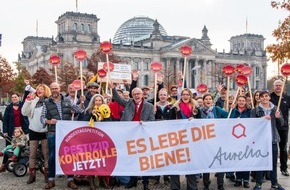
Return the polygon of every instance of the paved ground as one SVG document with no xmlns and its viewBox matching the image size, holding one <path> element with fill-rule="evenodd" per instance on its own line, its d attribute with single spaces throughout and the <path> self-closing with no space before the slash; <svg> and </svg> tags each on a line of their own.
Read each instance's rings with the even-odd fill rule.
<svg viewBox="0 0 290 190">
<path fill-rule="evenodd" d="M 38 170 L 37 175 L 37 180 L 34 184 L 27 185 L 26 182 L 29 177 L 27 173 L 24 177 L 17 177 L 12 173 L 8 172 L 0 173 L 0 190 L 40 190 L 44 189 L 45 184 L 44 179 L 42 174 Z M 280 172 L 278 172 L 278 181 L 286 190 L 290 190 L 290 177 L 282 176 Z M 64 177 L 56 177 L 56 186 L 53 190 L 65 190 L 70 189 L 66 187 L 66 181 Z M 168 190 L 170 189 L 169 185 L 165 185 L 161 179 L 161 183 L 157 185 L 150 184 L 149 188 L 152 190 Z M 229 181 L 228 179 L 225 179 L 225 184 L 224 186 L 226 190 L 246 190 L 242 187 L 237 188 L 233 186 L 234 183 Z M 212 173 L 211 178 L 212 181 L 211 186 L 211 190 L 217 190 L 216 183 L 216 179 Z M 186 190 L 186 184 L 185 177 L 181 175 L 181 189 Z M 269 190 L 271 185 L 270 181 L 266 181 L 263 185 L 263 190 Z M 143 189 L 141 181 L 139 181 L 137 188 L 131 188 L 135 190 Z M 4 148 L 4 140 L 0 138 L 0 149 Z M 84 190 L 89 189 L 89 186 L 79 186 L 79 190 Z M 199 189 L 202 190 L 203 187 L 202 180 L 199 180 Z M 125 189 L 124 186 L 121 186 L 113 189 L 120 190 Z M 251 189 L 254 187 L 255 183 L 251 182 Z M 2 158 L 0 158 L 0 163 L 2 163 Z M 288 163 L 290 164 L 290 159 Z M 0 124 L 1 126 L 1 121 Z M 103 188 L 98 188 L 101 189 Z"/>
<path fill-rule="evenodd" d="M 22 177 L 16 177 L 14 174 L 7 171 L 4 173 L 0 173 L 0 190 L 39 190 L 44 189 L 45 184 L 43 176 L 38 170 L 37 172 L 37 179 L 35 183 L 29 185 L 25 184 L 29 177 L 28 173 Z M 282 175 L 278 171 L 278 181 L 286 190 L 290 190 L 290 177 L 286 177 Z M 56 177 L 56 185 L 55 190 L 63 190 L 70 189 L 66 187 L 66 181 L 64 177 Z M 164 185 L 162 178 L 160 184 L 154 186 L 150 180 L 150 186 L 149 186 L 151 190 L 168 190 L 170 189 L 169 185 Z M 226 190 L 241 190 L 245 188 L 240 187 L 238 188 L 233 186 L 234 183 L 229 180 L 230 179 L 225 179 L 225 184 L 224 186 Z M 212 182 L 211 185 L 211 189 L 213 190 L 217 189 L 216 184 L 216 179 L 212 173 L 211 178 Z M 186 181 L 184 176 L 181 176 L 181 189 L 186 190 Z M 263 190 L 269 190 L 271 185 L 270 181 L 266 181 L 263 185 Z M 137 188 L 131 188 L 134 190 L 138 190 L 143 188 L 142 184 L 140 180 L 139 180 Z M 202 190 L 203 186 L 201 178 L 198 184 L 200 190 Z M 89 189 L 89 186 L 79 186 L 79 189 L 82 190 Z M 120 190 L 125 189 L 124 186 L 120 186 L 113 189 Z M 255 184 L 254 181 L 250 183 L 252 189 Z M 4 146 L 3 145 L 3 140 L 0 140 L 0 147 Z M 0 162 L 2 163 L 2 158 L 0 158 Z M 103 188 L 98 188 L 101 189 Z"/>
<path fill-rule="evenodd" d="M 45 183 L 42 175 L 39 171 L 37 174 L 37 180 L 34 184 L 27 185 L 26 182 L 28 179 L 28 173 L 27 175 L 23 177 L 19 177 L 19 178 L 14 176 L 13 173 L 7 172 L 0 174 L 0 189 L 3 190 L 40 190 L 44 189 Z M 70 189 L 66 187 L 66 181 L 64 177 L 57 177 L 56 180 L 56 187 L 52 189 L 59 190 L 63 190 Z M 279 172 L 279 181 L 282 186 L 287 190 L 290 190 L 290 177 L 286 177 L 282 176 Z M 158 185 L 153 186 L 151 182 L 150 185 L 150 189 L 153 190 L 168 190 L 171 188 L 167 185 L 164 185 L 162 181 L 160 181 L 162 182 Z M 224 186 L 226 190 L 241 190 L 245 188 L 240 187 L 238 188 L 233 186 L 233 182 L 231 182 L 227 179 L 225 179 L 225 186 Z M 212 190 L 216 190 L 216 181 L 214 175 L 212 175 L 211 180 L 212 178 L 212 182 L 211 186 Z M 266 181 L 263 185 L 263 190 L 267 190 L 271 189 L 270 186 L 270 181 Z M 186 190 L 186 185 L 185 178 L 181 176 L 182 184 L 182 190 Z M 134 190 L 138 189 L 136 190 L 142 189 L 142 184 L 139 180 L 137 188 L 131 188 Z M 85 190 L 90 188 L 87 186 L 79 186 L 79 190 Z M 202 187 L 202 182 L 203 181 L 199 180 L 199 189 L 202 190 L 203 186 Z M 123 185 L 119 187 L 113 189 L 119 190 L 121 190 L 125 189 Z M 255 184 L 252 181 L 251 186 L 251 190 Z"/>
</svg>

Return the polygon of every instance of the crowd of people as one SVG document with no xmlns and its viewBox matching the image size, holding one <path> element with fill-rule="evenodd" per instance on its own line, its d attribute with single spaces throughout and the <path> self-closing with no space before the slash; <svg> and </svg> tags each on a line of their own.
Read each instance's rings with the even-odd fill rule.
<svg viewBox="0 0 290 190">
<path fill-rule="evenodd" d="M 73 86 L 69 85 L 65 97 L 61 92 L 60 85 L 54 81 L 49 87 L 44 84 L 39 84 L 35 89 L 25 80 L 26 86 L 23 101 L 20 101 L 17 92 L 11 95 L 12 102 L 7 106 L 3 118 L 3 134 L 14 139 L 13 144 L 6 142 L 7 147 L 0 152 L 0 156 L 4 156 L 0 171 L 5 173 L 8 160 L 17 161 L 19 153 L 26 142 L 22 134 L 27 134 L 29 141 L 29 177 L 27 184 L 35 183 L 36 179 L 35 159 L 37 147 L 41 144 L 44 161 L 44 171 L 45 189 L 51 189 L 55 187 L 55 131 L 56 123 L 60 120 L 72 120 L 87 121 L 91 123 L 98 122 L 137 121 L 141 123 L 148 121 L 170 120 L 181 119 L 197 119 L 240 118 L 264 118 L 271 121 L 272 137 L 272 143 L 273 169 L 270 173 L 271 187 L 277 190 L 285 190 L 277 181 L 277 162 L 279 153 L 281 173 L 285 176 L 289 176 L 287 165 L 288 156 L 287 151 L 287 145 L 289 125 L 288 120 L 288 112 L 290 108 L 290 97 L 281 91 L 283 82 L 279 80 L 274 81 L 274 88 L 272 93 L 266 90 L 253 92 L 253 104 L 249 93 L 244 87 L 240 89 L 236 101 L 232 95 L 227 100 L 227 86 L 219 85 L 216 92 L 200 95 L 195 91 L 183 87 L 182 78 L 168 89 L 164 88 L 162 78 L 157 79 L 157 101 L 150 97 L 150 88 L 146 86 L 141 88 L 137 86 L 139 73 L 133 72 L 131 85 L 124 81 L 122 90 L 119 84 L 108 83 L 111 94 L 104 94 L 104 87 L 95 81 L 96 77 L 88 78 L 85 95 L 77 95 Z M 228 177 L 234 182 L 233 187 L 239 187 L 250 188 L 250 173 L 254 174 L 256 183 L 253 190 L 260 190 L 263 182 L 263 173 L 268 171 L 238 171 L 236 172 L 222 172 L 216 173 L 218 190 L 224 190 L 224 176 Z M 209 173 L 186 175 L 187 190 L 197 190 L 197 178 L 202 175 L 204 190 L 209 190 L 211 182 Z M 108 176 L 87 176 L 90 190 L 94 190 L 100 188 L 110 188 L 112 178 Z M 163 175 L 163 182 L 169 185 L 172 190 L 180 190 L 180 175 Z M 149 190 L 149 179 L 153 180 L 155 184 L 161 183 L 161 176 L 142 176 L 143 190 Z M 67 180 L 67 186 L 72 189 L 78 189 L 74 175 L 68 175 Z M 125 188 L 136 187 L 138 179 L 136 176 L 129 176 Z M 4 154 L 7 149 L 14 149 L 13 157 L 9 158 Z M 281 95 L 282 99 L 279 109 L 277 107 Z M 105 109 L 110 111 L 101 112 Z"/>
</svg>

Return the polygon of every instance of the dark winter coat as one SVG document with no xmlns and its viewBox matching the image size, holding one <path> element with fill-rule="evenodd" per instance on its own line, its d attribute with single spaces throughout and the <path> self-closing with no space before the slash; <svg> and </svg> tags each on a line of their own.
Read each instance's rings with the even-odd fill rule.
<svg viewBox="0 0 290 190">
<path fill-rule="evenodd" d="M 3 122 L 3 133 L 8 133 L 8 136 L 11 137 L 13 136 L 14 132 L 14 120 L 13 107 L 13 103 L 10 103 L 6 108 L 4 113 Z M 27 117 L 21 114 L 21 124 L 22 129 L 26 135 L 29 131 L 28 129 L 29 125 L 29 121 Z M 17 108 L 21 111 L 23 104 L 22 102 L 19 102 L 19 108 Z"/>
<path fill-rule="evenodd" d="M 284 122 L 285 123 L 281 126 L 278 122 L 277 125 L 277 129 L 280 130 L 288 130 L 289 128 L 288 121 L 290 105 L 290 96 L 283 94 L 281 101 L 280 108 L 279 108 L 283 116 Z M 270 95 L 271 99 L 270 100 L 276 107 L 278 104 L 278 103 L 280 96 L 277 96 L 273 91 Z"/>
</svg>

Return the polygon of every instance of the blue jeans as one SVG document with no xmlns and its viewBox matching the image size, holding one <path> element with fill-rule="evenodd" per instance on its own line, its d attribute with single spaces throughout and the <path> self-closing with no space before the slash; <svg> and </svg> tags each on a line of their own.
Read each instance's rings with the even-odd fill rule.
<svg viewBox="0 0 290 190">
<path fill-rule="evenodd" d="M 49 154 L 48 163 L 49 171 L 48 176 L 49 180 L 54 180 L 55 176 L 55 134 L 53 133 L 48 133 L 47 138 L 48 142 Z"/>
<path fill-rule="evenodd" d="M 48 175 L 48 179 L 51 180 L 49 181 L 54 180 L 55 176 L 55 155 L 56 157 L 55 148 L 55 133 L 48 133 L 47 137 L 48 143 L 49 153 L 48 164 L 49 170 Z M 73 175 L 68 175 L 67 178 L 68 182 L 69 181 L 73 180 Z"/>
<path fill-rule="evenodd" d="M 277 176 L 277 167 L 278 151 L 278 145 L 276 144 L 272 144 L 272 153 L 273 161 L 272 166 L 273 164 L 273 169 L 274 170 L 270 171 L 270 176 L 271 184 L 274 185 L 278 183 Z M 261 185 L 263 181 L 263 171 L 257 171 L 256 174 L 256 183 L 260 184 Z"/>
</svg>

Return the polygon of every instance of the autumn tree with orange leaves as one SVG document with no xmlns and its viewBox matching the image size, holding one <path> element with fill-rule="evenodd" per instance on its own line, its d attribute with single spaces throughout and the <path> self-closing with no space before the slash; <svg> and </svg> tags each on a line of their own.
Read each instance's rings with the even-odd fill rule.
<svg viewBox="0 0 290 190">
<path fill-rule="evenodd" d="M 39 67 L 39 68 L 36 72 L 32 77 L 32 82 L 35 86 L 39 84 L 45 84 L 49 86 L 53 81 L 53 75 L 48 73 L 43 67 Z"/>
<path fill-rule="evenodd" d="M 268 45 L 266 48 L 267 51 L 270 55 L 271 60 L 278 63 L 278 71 L 280 71 L 280 66 L 284 63 L 288 62 L 290 58 L 290 0 L 285 0 L 281 1 L 272 1 L 271 4 L 273 8 L 285 10 L 285 11 L 289 12 L 289 16 L 285 18 L 285 20 L 281 22 L 281 23 L 278 28 L 274 30 L 272 34 L 276 39 L 277 43 Z"/>
<path fill-rule="evenodd" d="M 63 91 L 66 91 L 69 84 L 70 84 L 75 80 L 78 78 L 79 74 L 78 68 L 77 68 L 71 63 L 67 62 L 63 64 L 61 64 L 58 68 L 58 73 L 61 73 L 58 76 L 58 81 L 61 87 L 62 92 Z"/>
<path fill-rule="evenodd" d="M 15 77 L 15 74 L 11 66 L 5 58 L 0 55 L 0 98 L 1 98 L 7 95 L 7 93 L 11 93 L 11 90 L 12 92 L 14 86 L 13 81 Z M 1 101 L 2 103 L 2 100 Z"/>
</svg>

